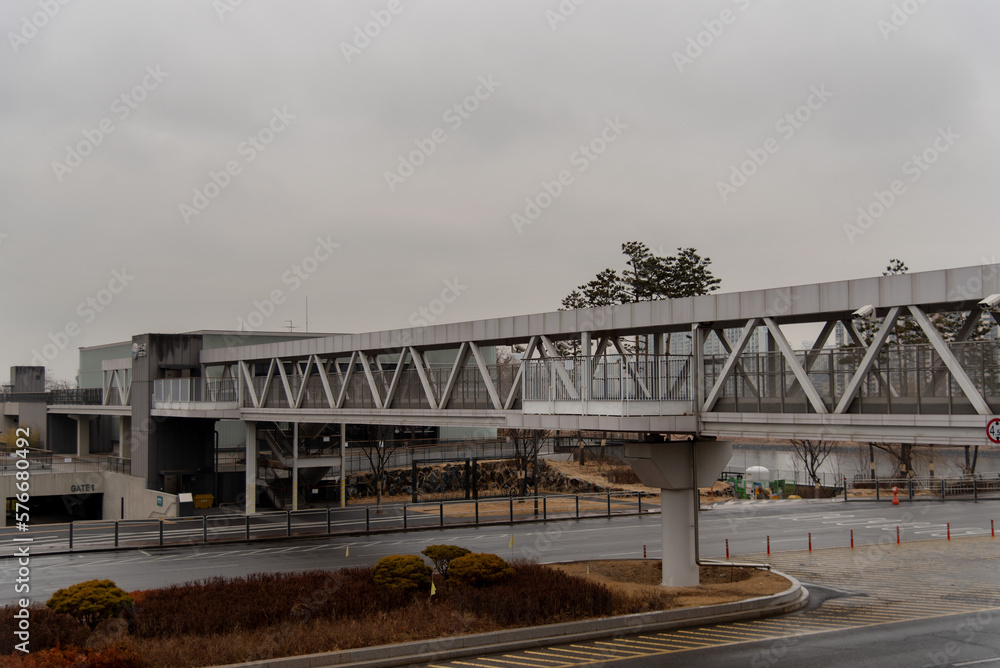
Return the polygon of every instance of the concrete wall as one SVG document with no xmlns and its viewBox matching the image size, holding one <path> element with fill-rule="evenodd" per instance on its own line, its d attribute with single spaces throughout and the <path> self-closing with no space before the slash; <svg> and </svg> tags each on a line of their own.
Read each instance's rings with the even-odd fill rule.
<svg viewBox="0 0 1000 668">
<path fill-rule="evenodd" d="M 96 494 L 103 494 L 103 519 L 120 519 L 123 501 L 126 519 L 133 519 L 157 517 L 176 517 L 180 513 L 176 495 L 144 489 L 144 479 L 106 471 L 91 471 L 75 473 L 52 473 L 32 472 L 29 493 L 31 497 L 71 495 L 81 497 Z M 0 493 L 5 499 L 14 497 L 17 493 L 15 476 L 11 472 L 0 476 Z"/>
</svg>

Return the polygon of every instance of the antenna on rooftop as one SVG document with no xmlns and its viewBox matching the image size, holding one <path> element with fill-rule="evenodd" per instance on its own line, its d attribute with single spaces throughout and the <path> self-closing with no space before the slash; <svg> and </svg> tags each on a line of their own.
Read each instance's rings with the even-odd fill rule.
<svg viewBox="0 0 1000 668">
<path fill-rule="evenodd" d="M 299 326 L 295 325 L 294 325 L 292 320 L 286 320 L 286 325 L 284 325 L 288 328 L 289 332 L 293 332 L 293 330 L 299 328 Z"/>
</svg>

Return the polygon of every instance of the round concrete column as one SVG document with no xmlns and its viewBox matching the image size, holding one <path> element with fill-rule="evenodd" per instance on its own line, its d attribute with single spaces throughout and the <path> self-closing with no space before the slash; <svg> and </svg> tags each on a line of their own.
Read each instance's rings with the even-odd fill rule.
<svg viewBox="0 0 1000 668">
<path fill-rule="evenodd" d="M 661 489 L 662 547 L 662 586 L 695 586 L 699 584 L 699 568 L 696 562 L 696 542 L 694 497 L 692 490 L 677 490 Z"/>
</svg>

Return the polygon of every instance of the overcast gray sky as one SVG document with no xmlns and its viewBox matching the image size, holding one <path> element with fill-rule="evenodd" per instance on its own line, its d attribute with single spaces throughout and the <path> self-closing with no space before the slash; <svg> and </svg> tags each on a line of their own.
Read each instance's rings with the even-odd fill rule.
<svg viewBox="0 0 1000 668">
<path fill-rule="evenodd" d="M 902 257 L 914 271 L 996 262 L 1000 6 L 986 0 L 955 3 L 909 0 L 634 2 L 547 0 L 349 2 L 4 0 L 0 11 L 0 264 L 3 279 L 1 369 L 45 355 L 54 376 L 73 378 L 79 346 L 125 340 L 137 333 L 237 328 L 241 318 L 259 330 L 304 324 L 307 296 L 311 331 L 367 331 L 410 325 L 427 315 L 440 322 L 555 310 L 563 296 L 606 266 L 621 266 L 620 243 L 636 239 L 665 254 L 690 245 L 711 258 L 724 292 L 877 275 L 891 257 Z M 859 206 L 875 215 L 858 223 Z M 452 303 L 436 309 L 443 290 Z"/>
</svg>

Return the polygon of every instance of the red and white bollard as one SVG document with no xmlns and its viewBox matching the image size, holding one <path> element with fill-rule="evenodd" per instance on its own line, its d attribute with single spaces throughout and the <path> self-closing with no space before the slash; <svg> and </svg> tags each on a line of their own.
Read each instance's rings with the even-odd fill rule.
<svg viewBox="0 0 1000 668">
<path fill-rule="evenodd" d="M 808 535 L 808 551 L 812 553 L 812 545 L 811 532 L 809 532 Z"/>
<path fill-rule="evenodd" d="M 950 526 L 950 522 L 948 522 L 947 525 L 947 540 L 951 541 Z"/>
<path fill-rule="evenodd" d="M 770 546 L 770 537 L 768 534 L 767 539 L 767 554 L 769 557 L 771 553 Z"/>
<path fill-rule="evenodd" d="M 725 539 L 726 553 L 726 559 L 729 560 L 730 558 L 729 543 L 728 539 Z"/>
<path fill-rule="evenodd" d="M 851 549 L 854 549 L 854 539 L 853 528 L 850 532 L 850 545 Z"/>
<path fill-rule="evenodd" d="M 897 525 L 896 529 L 897 545 L 900 544 L 900 529 L 898 525 Z"/>
<path fill-rule="evenodd" d="M 644 543 L 643 548 L 643 559 L 646 559 L 647 555 L 646 546 Z"/>
</svg>

